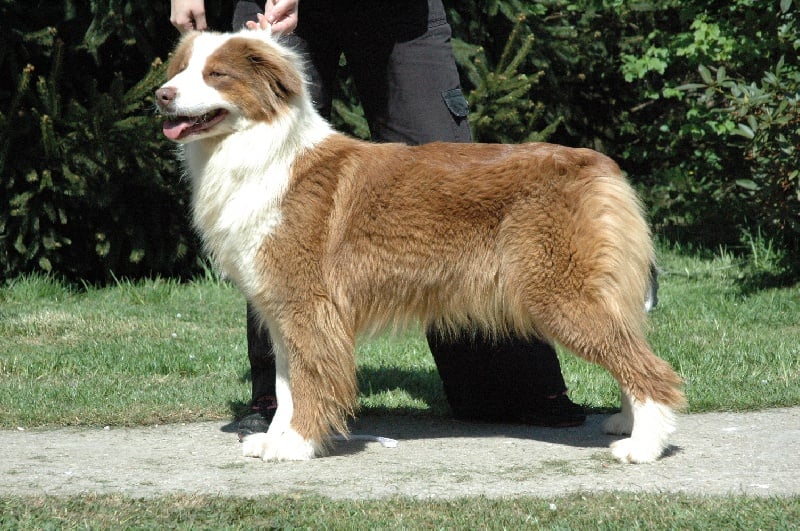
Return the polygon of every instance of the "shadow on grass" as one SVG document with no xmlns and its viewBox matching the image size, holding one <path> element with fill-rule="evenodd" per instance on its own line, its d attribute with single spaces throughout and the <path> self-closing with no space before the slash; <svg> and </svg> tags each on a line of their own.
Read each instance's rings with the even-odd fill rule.
<svg viewBox="0 0 800 531">
<path fill-rule="evenodd" d="M 368 396 L 375 396 L 385 393 L 406 392 L 407 398 L 403 401 L 413 405 L 371 406 L 362 409 L 361 413 L 387 415 L 423 414 L 437 416 L 449 416 L 449 410 L 438 373 L 432 369 L 404 369 L 392 367 L 362 368 L 358 371 L 358 385 L 361 393 Z M 234 420 L 237 421 L 251 413 L 250 403 L 239 400 L 229 402 L 229 409 Z M 252 382 L 251 370 L 246 370 L 239 381 L 249 384 Z"/>
<path fill-rule="evenodd" d="M 751 295 L 760 291 L 768 289 L 774 289 L 787 288 L 792 286 L 800 281 L 800 265 L 795 265 L 793 269 L 789 268 L 776 272 L 766 271 L 759 271 L 746 274 L 737 282 L 737 287 L 742 295 Z"/>
</svg>

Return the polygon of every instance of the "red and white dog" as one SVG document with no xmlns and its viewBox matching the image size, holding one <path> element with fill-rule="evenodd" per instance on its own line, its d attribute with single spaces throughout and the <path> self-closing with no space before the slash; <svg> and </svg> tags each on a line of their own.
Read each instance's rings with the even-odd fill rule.
<svg viewBox="0 0 800 531">
<path fill-rule="evenodd" d="M 540 337 L 560 343 L 579 356 L 603 366 L 618 380 L 623 394 L 622 411 L 608 420 L 607 432 L 632 435 L 611 445 L 615 456 L 625 462 L 651 462 L 663 454 L 675 424 L 674 410 L 685 404 L 678 377 L 668 364 L 653 354 L 646 340 L 644 306 L 654 254 L 650 234 L 638 199 L 614 162 L 595 151 L 539 143 L 526 145 L 434 144 L 419 146 L 368 143 L 336 133 L 315 111 L 303 83 L 302 60 L 264 30 L 245 30 L 235 34 L 190 33 L 181 40 L 168 66 L 169 80 L 156 93 L 166 136 L 182 145 L 184 163 L 193 186 L 193 218 L 209 252 L 257 310 L 275 345 L 278 409 L 267 434 L 250 435 L 243 443 L 244 454 L 270 460 L 306 460 L 322 453 L 326 439 L 334 431 L 344 432 L 357 398 L 354 343 L 358 335 L 413 322 L 454 330 L 477 326 L 490 333 Z"/>
</svg>

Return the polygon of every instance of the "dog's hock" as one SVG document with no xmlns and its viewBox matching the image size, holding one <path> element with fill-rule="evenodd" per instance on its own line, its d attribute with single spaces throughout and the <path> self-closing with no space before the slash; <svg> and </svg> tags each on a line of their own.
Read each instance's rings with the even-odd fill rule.
<svg viewBox="0 0 800 531">
<path fill-rule="evenodd" d="M 621 392 L 621 412 L 612 415 L 604 424 L 604 430 L 606 434 L 623 435 L 630 435 L 633 429 L 634 423 L 633 411 L 631 401 L 626 392 Z"/>
<path fill-rule="evenodd" d="M 607 420 L 604 425 L 604 430 L 606 434 L 621 435 L 630 435 L 633 428 L 633 418 L 623 413 L 616 413 Z"/>
</svg>

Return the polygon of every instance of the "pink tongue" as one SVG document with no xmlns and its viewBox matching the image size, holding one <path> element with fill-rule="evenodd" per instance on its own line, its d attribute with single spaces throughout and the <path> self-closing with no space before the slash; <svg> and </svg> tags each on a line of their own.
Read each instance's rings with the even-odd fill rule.
<svg viewBox="0 0 800 531">
<path fill-rule="evenodd" d="M 163 125 L 163 132 L 166 137 L 173 141 L 179 139 L 184 131 L 194 125 L 194 120 L 189 118 L 177 118 L 179 119 L 165 121 Z"/>
</svg>

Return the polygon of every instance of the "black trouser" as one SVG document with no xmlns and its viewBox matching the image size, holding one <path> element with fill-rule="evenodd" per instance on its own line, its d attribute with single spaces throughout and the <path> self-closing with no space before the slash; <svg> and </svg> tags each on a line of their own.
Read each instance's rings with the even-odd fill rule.
<svg viewBox="0 0 800 531">
<path fill-rule="evenodd" d="M 330 117 L 333 91 L 337 85 L 337 74 L 343 53 L 367 119 L 374 141 L 420 144 L 433 141 L 470 142 L 471 138 L 467 117 L 467 104 L 463 96 L 450 41 L 451 31 L 440 0 L 414 0 L 378 2 L 374 0 L 344 0 L 337 2 L 302 0 L 299 4 L 299 24 L 294 34 L 284 37 L 285 42 L 306 54 L 309 89 L 315 105 L 323 116 Z M 526 410 L 535 409 L 545 397 L 563 393 L 566 388 L 554 349 L 548 344 L 536 341 L 509 339 L 490 342 L 468 330 L 461 338 L 444 338 L 434 330 L 427 330 L 428 342 L 444 385 L 446 395 L 455 417 L 494 420 L 514 420 L 523 416 Z M 275 367 L 268 334 L 259 328 L 252 312 L 248 307 L 248 351 L 252 372 L 254 400 L 262 395 L 274 395 Z M 233 27 L 238 30 L 248 20 L 255 20 L 264 2 L 238 1 L 234 15 Z"/>
</svg>

